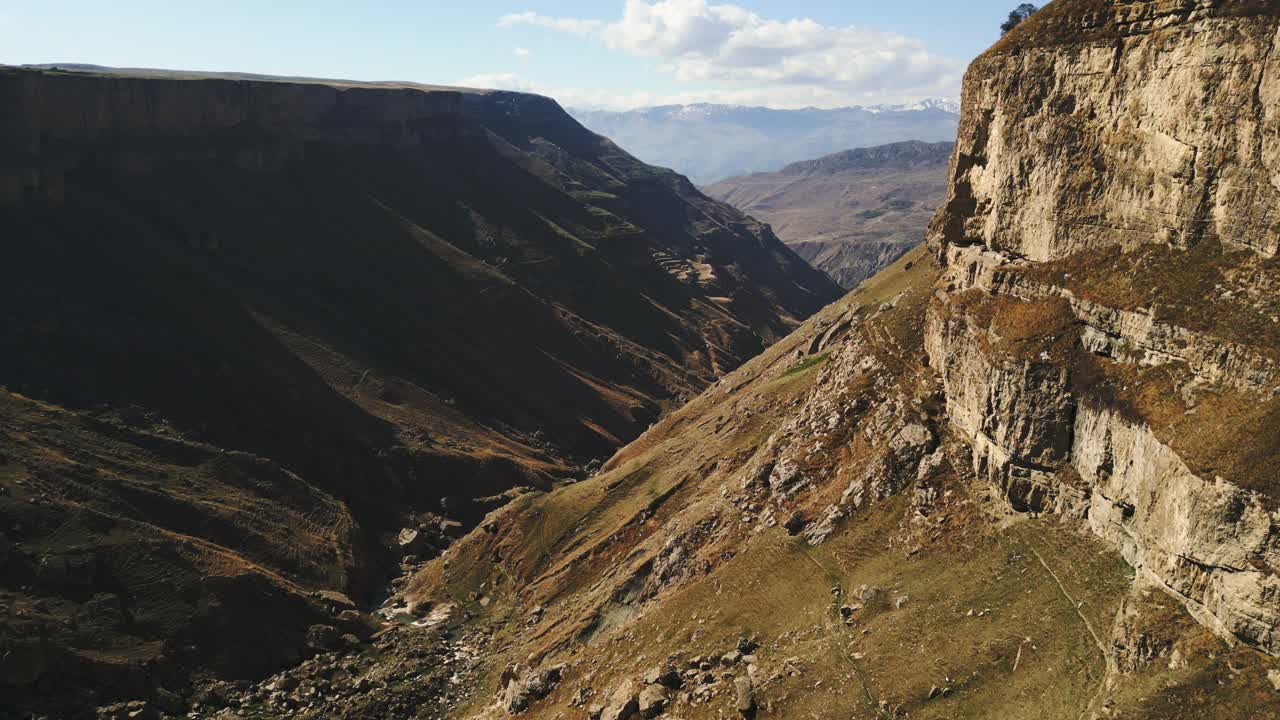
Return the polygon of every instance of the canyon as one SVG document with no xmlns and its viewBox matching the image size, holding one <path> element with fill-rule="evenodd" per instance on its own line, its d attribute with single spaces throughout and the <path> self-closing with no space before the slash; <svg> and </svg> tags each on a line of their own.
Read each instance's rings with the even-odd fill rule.
<svg viewBox="0 0 1280 720">
<path fill-rule="evenodd" d="M 486 93 L 199 80 L 237 111 L 161 112 L 164 80 L 4 70 L 0 97 L 38 97 L 66 129 L 45 133 L 3 104 L 2 136 L 25 141 L 3 226 L 33 228 L 20 273 L 10 269 L 7 340 L 33 351 L 6 357 L 0 508 L 8 522 L 0 559 L 22 577 L 5 585 L 4 700 L 92 717 L 669 718 L 1280 718 L 1280 508 L 1280 7 L 1256 0 L 1056 0 L 1019 25 L 969 66 L 941 204 L 920 244 L 841 297 L 762 225 L 564 119 L 549 99 Z M 505 378 L 468 353 L 455 374 L 414 364 L 432 342 L 465 326 L 499 347 L 505 370 L 552 354 L 603 401 L 585 410 L 561 390 L 519 414 L 484 393 Z M 534 325 L 518 303 L 429 330 L 407 347 L 400 324 L 350 342 L 406 293 L 402 323 L 435 323 L 444 309 L 476 306 L 510 285 L 546 302 L 561 323 Z M 211 305 L 242 311 L 288 358 L 202 365 L 211 349 L 257 347 L 221 314 L 186 314 Z M 120 97 L 143 98 L 132 153 L 58 151 L 61 143 L 92 143 L 127 114 L 106 110 Z M 434 275 L 385 248 L 368 228 L 387 222 L 455 269 Z M 635 294 L 689 334 L 638 333 L 607 305 Z M 283 299 L 255 287 L 304 287 L 313 253 L 320 268 L 359 269 L 369 305 L 333 279 Z M 304 115 L 315 108 L 302 143 L 228 129 Z M 213 161 L 232 177 L 209 214 L 193 213 Z M 520 474 L 478 482 L 479 437 Z M 150 141 L 158 127 L 207 127 L 191 144 Z M 297 376 L 279 403 L 228 404 Z M 348 414 L 322 415 L 304 401 L 318 384 Z M 465 184 L 482 150 L 503 182 Z M 143 391 L 172 368 L 201 369 L 150 398 Z M 461 524 L 455 502 L 431 501 L 458 483 L 473 489 Z M 653 361 L 628 375 L 608 371 L 613 351 Z M 578 353 L 550 347 L 566 324 L 582 329 Z M 260 201 L 285 210 L 285 224 L 256 227 Z M 96 394 L 118 386 L 148 403 L 133 409 Z M 165 175 L 155 158 L 196 162 L 200 173 Z M 424 465 L 444 447 L 470 459 L 455 466 Z M 186 417 L 163 400 L 210 394 Z M 443 226 L 422 187 L 450 200 Z M 400 552 L 403 559 L 396 573 L 368 558 Z M 289 437 L 328 424 L 294 453 Z M 280 92 L 308 100 L 279 116 Z M 337 290 L 327 325 L 312 313 Z M 371 465 L 351 465 L 353 436 Z M 172 217 L 209 217 L 201 227 L 176 225 Z M 573 273 L 579 242 L 592 265 Z M 378 446 L 373 427 L 403 439 Z M 84 82 L 65 96 L 47 88 Z"/>
<path fill-rule="evenodd" d="M 165 688 L 190 688 L 192 674 L 249 679 L 305 658 L 310 627 L 337 612 L 367 610 L 412 551 L 427 557 L 520 487 L 549 488 L 579 477 L 664 414 L 786 333 L 841 293 L 837 285 L 793 255 L 765 226 L 700 194 L 684 177 L 642 163 L 575 122 L 547 97 L 438 88 L 90 68 L 0 68 L 0 218 L 6 252 L 0 285 L 0 562 L 3 566 L 0 689 L 9 707 L 32 695 L 62 702 L 55 715 Z"/>
</svg>

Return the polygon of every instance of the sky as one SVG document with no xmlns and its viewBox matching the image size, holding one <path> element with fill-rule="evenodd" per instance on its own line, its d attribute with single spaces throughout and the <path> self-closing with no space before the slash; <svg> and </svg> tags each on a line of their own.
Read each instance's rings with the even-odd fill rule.
<svg viewBox="0 0 1280 720">
<path fill-rule="evenodd" d="M 698 0 L 315 0 L 225 0 L 215 3 L 186 0 L 57 0 L 46 2 L 0 0 L 0 64 L 87 63 L 111 66 L 242 72 L 365 80 L 396 80 L 540 92 L 575 108 L 622 109 L 663 104 L 711 102 L 787 108 L 890 104 L 933 98 L 956 99 L 965 65 L 998 38 L 998 25 L 1017 2 L 1010 0 L 737 0 L 721 3 Z"/>
</svg>

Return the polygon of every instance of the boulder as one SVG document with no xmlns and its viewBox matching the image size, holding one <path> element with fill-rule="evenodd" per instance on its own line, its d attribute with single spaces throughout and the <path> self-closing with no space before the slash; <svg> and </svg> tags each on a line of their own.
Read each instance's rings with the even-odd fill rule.
<svg viewBox="0 0 1280 720">
<path fill-rule="evenodd" d="M 397 547 L 402 554 L 416 556 L 421 554 L 429 548 L 429 544 L 428 539 L 425 533 L 415 528 L 403 528 L 398 534 L 396 542 Z"/>
<path fill-rule="evenodd" d="M 667 665 L 661 665 L 653 668 L 646 672 L 643 679 L 646 685 L 651 685 L 655 684 L 664 686 L 673 689 L 679 688 L 683 683 L 683 679 L 680 673 L 675 667 Z"/>
<path fill-rule="evenodd" d="M 885 592 L 882 588 L 864 584 L 858 587 L 854 592 L 854 596 L 858 598 L 864 604 L 873 602 L 880 599 L 884 596 Z"/>
<path fill-rule="evenodd" d="M 734 678 L 735 703 L 735 707 L 740 714 L 747 716 L 751 714 L 755 706 L 753 695 L 752 683 L 749 677 L 744 675 Z"/>
<path fill-rule="evenodd" d="M 643 718 L 654 718 L 661 714 L 668 702 L 668 690 L 661 684 L 649 684 L 640 692 L 638 700 L 638 711 Z"/>
<path fill-rule="evenodd" d="M 532 702 L 544 698 L 552 692 L 561 680 L 564 666 L 556 665 L 539 671 L 525 666 L 516 664 L 506 667 L 500 679 L 503 687 L 500 702 L 508 713 L 515 714 L 528 709 Z"/>
<path fill-rule="evenodd" d="M 116 594 L 106 593 L 99 593 L 81 605 L 76 612 L 76 624 L 84 629 L 117 630 L 123 627 L 127 621 L 120 598 Z"/>
<path fill-rule="evenodd" d="M 789 535 L 793 536 L 799 534 L 805 529 L 809 522 L 803 513 L 795 512 L 789 516 L 783 525 Z"/>
<path fill-rule="evenodd" d="M 74 554 L 48 555 L 43 558 L 37 570 L 38 577 L 41 581 L 52 585 L 68 587 L 73 586 L 82 587 L 93 585 L 96 574 L 96 557 L 90 553 L 72 553 Z"/>
<path fill-rule="evenodd" d="M 44 674 L 46 670 L 47 656 L 44 644 L 33 640 L 11 643 L 4 653 L 0 653 L 0 688 L 26 686 L 36 683 Z"/>
<path fill-rule="evenodd" d="M 627 680 L 622 683 L 611 692 L 607 702 L 600 716 L 600 720 L 627 720 L 635 716 L 639 710 L 639 702 L 638 695 L 633 681 Z"/>
<path fill-rule="evenodd" d="M 309 627 L 306 636 L 307 645 L 314 650 L 321 651 L 336 648 L 341 642 L 341 634 L 336 627 L 327 625 L 317 624 Z"/>
</svg>

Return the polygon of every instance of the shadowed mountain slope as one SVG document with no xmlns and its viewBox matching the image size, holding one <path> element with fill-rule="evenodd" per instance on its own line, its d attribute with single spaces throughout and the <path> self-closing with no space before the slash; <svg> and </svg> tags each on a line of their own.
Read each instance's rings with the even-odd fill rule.
<svg viewBox="0 0 1280 720">
<path fill-rule="evenodd" d="M 120 693 L 195 666 L 247 676 L 299 656 L 308 619 L 326 610 L 306 592 L 338 589 L 362 599 L 388 571 L 395 530 L 427 523 L 425 511 L 474 522 L 492 503 L 481 499 L 518 486 L 548 487 L 632 438 L 670 409 L 785 334 L 840 293 L 828 277 L 806 265 L 761 225 L 698 192 L 684 177 L 641 163 L 575 122 L 548 98 L 508 93 L 318 82 L 297 83 L 107 70 L 79 72 L 0 68 L 0 347 L 0 501 L 4 605 L 22 619 L 6 630 L 0 685 L 23 688 L 66 680 L 102 687 L 103 667 L 120 675 Z M 280 628 L 272 641 L 214 663 L 210 643 L 248 617 Z M 87 609 L 109 607 L 111 619 L 93 632 L 71 620 Z"/>
</svg>

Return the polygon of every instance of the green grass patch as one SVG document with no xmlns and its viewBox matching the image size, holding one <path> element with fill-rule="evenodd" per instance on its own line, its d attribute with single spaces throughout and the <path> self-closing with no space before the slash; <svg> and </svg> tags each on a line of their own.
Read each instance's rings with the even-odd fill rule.
<svg viewBox="0 0 1280 720">
<path fill-rule="evenodd" d="M 820 365 L 826 362 L 830 357 L 830 351 L 811 356 L 806 358 L 786 370 L 782 377 L 788 377 L 793 376 Z"/>
</svg>

